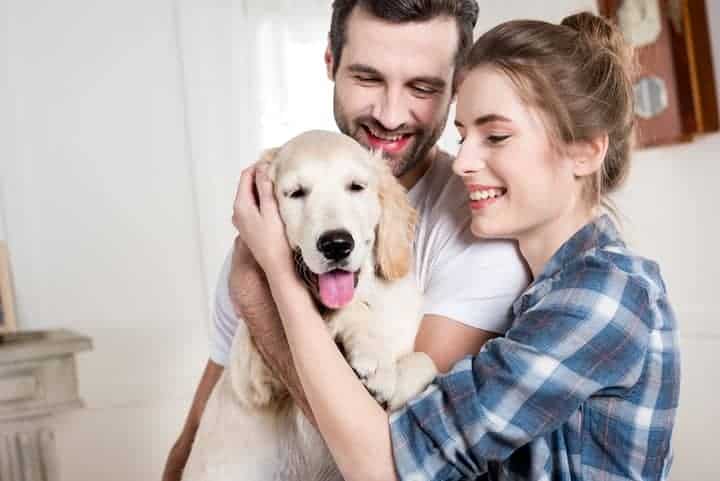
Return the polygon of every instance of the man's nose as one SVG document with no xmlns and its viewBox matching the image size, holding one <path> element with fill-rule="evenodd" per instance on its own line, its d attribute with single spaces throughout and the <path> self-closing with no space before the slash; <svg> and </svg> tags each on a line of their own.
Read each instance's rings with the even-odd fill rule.
<svg viewBox="0 0 720 481">
<path fill-rule="evenodd" d="M 375 107 L 374 118 L 388 131 L 392 131 L 400 129 L 409 122 L 409 109 L 401 89 L 390 88 L 386 88 Z"/>
</svg>

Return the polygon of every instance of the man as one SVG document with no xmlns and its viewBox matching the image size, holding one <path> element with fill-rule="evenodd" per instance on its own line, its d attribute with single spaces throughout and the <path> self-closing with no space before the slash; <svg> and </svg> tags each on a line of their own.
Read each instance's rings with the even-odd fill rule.
<svg viewBox="0 0 720 481">
<path fill-rule="evenodd" d="M 339 129 L 370 149 L 382 149 L 393 172 L 408 191 L 409 198 L 419 215 L 415 244 L 415 273 L 425 298 L 424 315 L 415 345 L 417 351 L 426 352 L 443 372 L 464 356 L 477 353 L 487 340 L 507 330 L 509 306 L 529 282 L 527 274 L 513 243 L 477 241 L 469 231 L 470 217 L 465 189 L 460 179 L 452 175 L 451 158 L 435 145 L 446 124 L 457 69 L 470 46 L 478 11 L 476 0 L 334 0 L 328 47 L 324 55 L 328 76 L 334 83 L 334 116 Z M 295 372 L 287 344 L 262 273 L 238 240 L 233 255 L 228 257 L 221 273 L 216 296 L 215 323 L 210 356 L 181 435 L 171 451 L 163 480 L 179 479 L 207 400 L 228 361 L 231 340 L 240 317 L 246 322 L 263 357 L 286 384 L 296 402 L 312 417 Z"/>
</svg>

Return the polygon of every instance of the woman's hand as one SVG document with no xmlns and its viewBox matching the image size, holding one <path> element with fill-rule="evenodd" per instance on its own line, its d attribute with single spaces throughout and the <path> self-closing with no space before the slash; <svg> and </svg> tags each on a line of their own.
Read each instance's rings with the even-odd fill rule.
<svg viewBox="0 0 720 481">
<path fill-rule="evenodd" d="M 281 275 L 294 274 L 291 251 L 286 238 L 284 227 L 273 191 L 273 185 L 267 174 L 267 164 L 256 164 L 244 170 L 241 176 L 234 205 L 233 223 L 237 229 L 243 242 L 269 278 L 277 274 Z M 257 199 L 253 189 L 257 188 Z"/>
</svg>

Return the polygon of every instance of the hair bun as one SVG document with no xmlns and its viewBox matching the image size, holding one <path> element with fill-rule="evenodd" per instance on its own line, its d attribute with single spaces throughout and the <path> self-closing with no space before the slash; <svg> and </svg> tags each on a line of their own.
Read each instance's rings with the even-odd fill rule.
<svg viewBox="0 0 720 481">
<path fill-rule="evenodd" d="M 590 47 L 597 47 L 606 49 L 615 54 L 621 65 L 628 74 L 629 78 L 633 76 L 635 64 L 633 48 L 625 40 L 619 28 L 608 20 L 602 17 L 589 12 L 583 12 L 565 17 L 560 24 L 576 31 L 588 43 Z"/>
</svg>

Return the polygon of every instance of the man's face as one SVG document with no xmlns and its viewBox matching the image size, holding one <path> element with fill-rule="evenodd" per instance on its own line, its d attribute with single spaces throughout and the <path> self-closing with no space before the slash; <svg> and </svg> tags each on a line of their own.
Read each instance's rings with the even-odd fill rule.
<svg viewBox="0 0 720 481">
<path fill-rule="evenodd" d="M 367 148 L 383 151 L 394 175 L 400 178 L 413 178 L 416 172 L 422 172 L 426 166 L 425 159 L 444 129 L 452 96 L 452 81 L 454 70 L 454 60 L 458 44 L 458 32 L 455 20 L 449 17 L 439 17 L 429 21 L 408 23 L 391 23 L 373 16 L 361 8 L 355 8 L 347 20 L 346 39 L 339 66 L 335 75 L 334 106 L 335 120 L 341 132 L 354 138 Z M 333 61 L 328 51 L 326 55 L 328 74 L 332 79 Z"/>
</svg>

